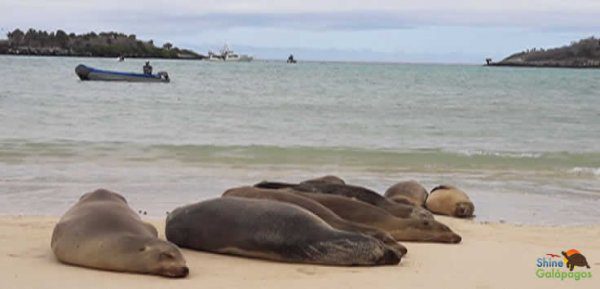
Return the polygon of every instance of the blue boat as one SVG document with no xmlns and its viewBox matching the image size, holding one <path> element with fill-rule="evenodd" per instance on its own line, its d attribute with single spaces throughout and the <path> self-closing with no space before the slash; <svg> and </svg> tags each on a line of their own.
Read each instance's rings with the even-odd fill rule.
<svg viewBox="0 0 600 289">
<path fill-rule="evenodd" d="M 110 71 L 97 69 L 81 64 L 75 68 L 75 72 L 82 81 L 90 80 L 103 81 L 115 81 L 138 82 L 161 82 L 166 83 L 171 82 L 167 72 L 159 72 L 156 74 L 150 74 L 136 73 L 124 72 Z"/>
</svg>

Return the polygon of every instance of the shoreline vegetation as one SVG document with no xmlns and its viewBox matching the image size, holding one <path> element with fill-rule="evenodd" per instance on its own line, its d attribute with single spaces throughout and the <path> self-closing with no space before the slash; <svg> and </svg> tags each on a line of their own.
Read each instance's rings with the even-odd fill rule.
<svg viewBox="0 0 600 289">
<path fill-rule="evenodd" d="M 592 37 L 573 42 L 569 45 L 557 48 L 547 49 L 540 48 L 540 49 L 535 48 L 513 54 L 499 62 L 492 62 L 491 58 L 486 59 L 486 66 L 533 67 L 566 68 L 600 68 L 600 39 Z"/>
<path fill-rule="evenodd" d="M 7 40 L 0 40 L 0 55 L 47 56 L 90 57 L 111 57 L 180 59 L 202 60 L 205 56 L 188 49 L 181 49 L 168 42 L 161 47 L 157 47 L 152 40 L 145 41 L 137 39 L 136 35 L 128 35 L 118 32 L 91 32 L 83 34 L 68 33 L 62 30 L 51 32 L 31 29 L 24 32 L 19 29 L 7 33 Z"/>
</svg>

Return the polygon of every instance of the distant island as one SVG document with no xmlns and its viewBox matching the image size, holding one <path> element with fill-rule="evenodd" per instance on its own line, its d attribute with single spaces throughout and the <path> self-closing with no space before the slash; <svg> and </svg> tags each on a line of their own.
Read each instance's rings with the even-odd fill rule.
<svg viewBox="0 0 600 289">
<path fill-rule="evenodd" d="M 499 62 L 492 62 L 490 58 L 486 59 L 487 65 L 492 66 L 513 66 L 536 67 L 554 67 L 577 68 L 600 68 L 600 39 L 591 37 L 577 42 L 573 42 L 569 45 L 558 48 L 548 49 L 533 49 L 517 53 L 510 56 Z"/>
<path fill-rule="evenodd" d="M 105 32 L 97 33 L 93 32 L 77 35 L 73 33 L 67 33 L 62 30 L 52 32 L 30 29 L 26 32 L 17 29 L 7 34 L 7 40 L 0 40 L 0 54 L 19 55 L 56 56 L 101 57 L 157 58 L 182 59 L 202 59 L 206 57 L 190 50 L 177 48 L 170 43 L 166 43 L 161 47 L 156 47 L 152 40 L 146 41 L 138 40 L 136 35 L 128 35 L 116 32 Z"/>
</svg>

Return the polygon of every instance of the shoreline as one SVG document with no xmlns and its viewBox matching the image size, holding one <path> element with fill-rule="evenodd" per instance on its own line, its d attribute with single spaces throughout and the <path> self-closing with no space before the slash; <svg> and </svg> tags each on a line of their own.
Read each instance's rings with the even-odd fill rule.
<svg viewBox="0 0 600 289">
<path fill-rule="evenodd" d="M 490 66 L 491 67 L 505 67 L 528 68 L 540 68 L 573 69 L 600 69 L 600 66 L 587 66 L 565 65 L 559 65 L 543 64 L 537 65 L 539 64 L 528 64 L 506 63 L 491 63 L 489 64 L 483 64 L 484 67 Z"/>
<path fill-rule="evenodd" d="M 545 68 L 568 69 L 600 69 L 600 66 L 573 66 L 551 65 L 519 64 L 492 63 L 488 64 L 482 64 L 478 62 L 414 62 L 397 60 L 399 61 L 357 60 L 337 60 L 315 59 L 306 59 L 299 62 L 317 64 L 322 63 L 345 64 L 359 64 L 382 65 L 422 65 L 457 66 L 480 67 L 504 67 L 527 68 Z M 27 57 L 75 58 L 87 58 L 110 59 L 114 59 L 119 57 L 107 56 L 73 55 L 41 54 L 26 54 L 4 53 L 0 53 L 0 56 Z M 179 60 L 204 61 L 207 57 L 158 57 L 131 56 L 127 56 L 126 59 L 148 59 L 171 60 Z M 285 59 L 273 58 L 262 58 L 258 59 L 253 59 L 252 63 L 258 61 L 267 62 L 285 63 Z"/>
<path fill-rule="evenodd" d="M 5 256 L 0 263 L 5 270 L 0 270 L 0 282 L 7 288 L 81 288 L 84 283 L 87 288 L 138 288 L 142 287 L 163 288 L 197 288 L 201 286 L 224 288 L 264 288 L 264 285 L 291 288 L 323 287 L 332 288 L 362 288 L 366 286 L 375 286 L 379 288 L 400 288 L 407 286 L 414 288 L 534 288 L 548 287 L 591 288 L 600 285 L 600 276 L 596 276 L 600 263 L 600 245 L 596 242 L 600 232 L 600 224 L 587 226 L 559 227 L 520 226 L 495 223 L 482 223 L 439 216 L 435 218 L 447 224 L 463 236 L 463 242 L 457 245 L 403 242 L 410 251 L 398 266 L 368 267 L 341 267 L 280 263 L 186 250 L 182 250 L 192 273 L 185 279 L 175 280 L 153 276 L 102 271 L 60 264 L 53 256 L 49 246 L 51 233 L 57 217 L 7 216 L 0 216 L 0 255 Z M 590 279 L 573 280 L 545 279 L 536 276 L 536 259 L 548 253 L 556 253 L 571 248 L 579 249 L 587 258 L 592 269 L 576 268 L 576 271 L 593 272 Z M 162 238 L 164 238 L 164 221 L 151 219 Z"/>
<path fill-rule="evenodd" d="M 340 176 L 349 183 L 367 187 L 381 194 L 395 183 L 412 179 L 418 181 L 428 190 L 441 184 L 451 184 L 464 190 L 476 205 L 474 222 L 504 223 L 519 225 L 546 226 L 573 226 L 597 224 L 600 217 L 600 213 L 597 209 L 600 202 L 597 177 L 573 177 L 539 176 L 528 174 L 515 175 L 504 172 L 471 171 L 467 172 L 447 170 L 439 172 L 423 170 L 415 171 L 410 169 L 374 170 L 334 166 L 321 166 L 316 171 L 308 166 L 214 165 L 180 165 L 176 162 L 130 163 L 124 164 L 111 158 L 87 163 L 61 163 L 45 162 L 34 165 L 7 165 L 5 174 L 0 181 L 4 185 L 0 190 L 0 213 L 11 215 L 24 215 L 61 216 L 83 193 L 105 188 L 123 194 L 135 211 L 146 211 L 148 218 L 164 218 L 168 212 L 181 205 L 217 197 L 228 189 L 257 183 L 263 180 L 271 180 L 295 183 L 317 176 L 331 174 Z"/>
<path fill-rule="evenodd" d="M 0 56 L 24 57 L 40 57 L 63 58 L 87 58 L 110 59 L 115 59 L 119 57 L 107 56 L 100 56 L 78 55 L 66 55 L 44 54 L 20 54 L 4 53 L 0 53 Z M 180 60 L 201 61 L 205 58 L 186 58 L 182 57 L 178 58 L 172 57 L 156 57 L 132 56 L 128 56 L 124 59 L 149 59 L 172 60 Z"/>
</svg>

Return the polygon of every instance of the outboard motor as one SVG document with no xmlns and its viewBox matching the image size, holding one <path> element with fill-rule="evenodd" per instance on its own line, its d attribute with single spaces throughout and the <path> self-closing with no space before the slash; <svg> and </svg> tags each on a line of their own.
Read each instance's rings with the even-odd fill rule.
<svg viewBox="0 0 600 289">
<path fill-rule="evenodd" d="M 170 80 L 168 73 L 164 71 L 160 71 L 162 72 L 158 72 L 157 75 L 162 79 L 166 80 L 168 83 Z"/>
</svg>

